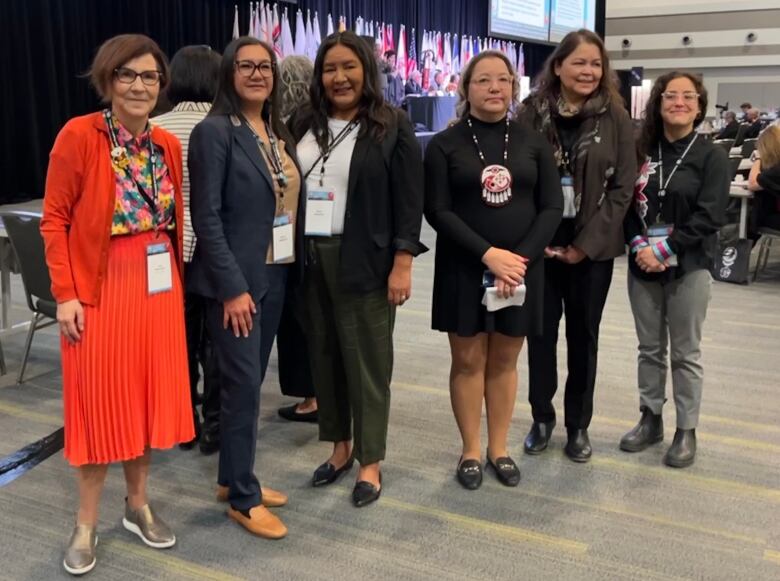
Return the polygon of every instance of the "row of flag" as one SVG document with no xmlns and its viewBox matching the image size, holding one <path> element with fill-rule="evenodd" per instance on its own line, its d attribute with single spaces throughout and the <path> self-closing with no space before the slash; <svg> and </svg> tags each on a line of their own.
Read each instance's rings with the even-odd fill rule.
<svg viewBox="0 0 780 581">
<path fill-rule="evenodd" d="M 421 47 L 418 55 L 416 33 L 413 27 L 408 42 L 405 25 L 400 25 L 397 44 L 392 24 L 368 21 L 358 16 L 353 29 L 358 35 L 373 37 L 382 55 L 391 49 L 396 52 L 396 70 L 405 82 L 416 68 L 422 72 L 424 90 L 437 70 L 447 75 L 458 74 L 472 57 L 486 50 L 498 50 L 506 55 L 520 76 L 525 76 L 523 45 L 508 41 L 429 31 L 423 31 Z M 250 13 L 247 34 L 263 40 L 273 47 L 275 52 L 280 59 L 290 55 L 306 55 L 314 62 L 321 40 L 321 27 L 318 14 L 307 10 L 305 17 L 301 10 L 297 11 L 295 19 L 295 35 L 293 36 L 287 6 L 280 12 L 278 5 L 261 1 L 250 3 Z M 329 13 L 326 22 L 326 34 L 347 30 L 346 19 L 342 16 L 335 22 Z M 232 38 L 240 37 L 239 12 L 235 5 Z"/>
</svg>

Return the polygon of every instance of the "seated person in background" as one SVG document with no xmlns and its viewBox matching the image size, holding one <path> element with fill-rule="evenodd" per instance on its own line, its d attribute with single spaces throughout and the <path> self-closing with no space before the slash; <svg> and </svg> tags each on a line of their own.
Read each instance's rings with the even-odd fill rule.
<svg viewBox="0 0 780 581">
<path fill-rule="evenodd" d="M 454 74 L 450 76 L 448 84 L 447 84 L 445 92 L 448 94 L 453 94 L 457 93 L 460 80 L 460 75 Z"/>
<path fill-rule="evenodd" d="M 723 114 L 723 119 L 725 124 L 715 138 L 716 140 L 725 139 L 736 139 L 739 127 L 739 124 L 736 118 L 736 114 L 732 111 L 725 111 Z"/>
<path fill-rule="evenodd" d="M 745 102 L 740 105 L 741 113 L 740 117 L 743 121 L 747 120 L 747 114 L 749 110 L 753 108 L 752 104 L 749 102 Z"/>
<path fill-rule="evenodd" d="M 755 161 L 749 175 L 748 184 L 748 189 L 757 193 L 752 207 L 750 227 L 752 232 L 750 238 L 758 239 L 757 228 L 766 227 L 780 231 L 780 127 L 773 126 L 766 129 L 758 138 L 757 147 L 760 159 Z"/>
<path fill-rule="evenodd" d="M 760 119 L 760 113 L 758 109 L 752 108 L 747 111 L 746 122 L 750 125 L 744 133 L 744 139 L 753 139 L 758 137 L 763 127 L 763 123 Z"/>
<path fill-rule="evenodd" d="M 409 79 L 405 85 L 405 95 L 418 95 L 424 92 L 421 83 L 421 74 L 419 70 L 413 69 L 410 74 Z"/>
<path fill-rule="evenodd" d="M 433 79 L 429 82 L 429 86 L 428 91 L 429 95 L 443 95 L 444 90 L 445 88 L 443 72 L 440 70 L 436 70 Z"/>
</svg>

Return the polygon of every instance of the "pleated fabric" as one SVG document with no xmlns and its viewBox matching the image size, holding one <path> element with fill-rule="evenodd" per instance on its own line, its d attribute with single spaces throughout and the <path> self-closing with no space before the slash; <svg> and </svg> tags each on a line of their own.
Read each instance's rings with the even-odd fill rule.
<svg viewBox="0 0 780 581">
<path fill-rule="evenodd" d="M 168 234 L 145 233 L 111 238 L 107 271 L 102 284 L 99 306 L 84 305 L 84 330 L 78 343 L 72 346 L 63 337 L 61 341 L 63 377 L 65 456 L 72 465 L 102 464 L 133 459 L 143 454 L 147 447 L 165 449 L 194 438 L 193 418 L 190 399 L 181 278 L 172 251 L 173 287 L 171 291 L 149 295 L 147 291 L 146 255 L 148 244 L 165 241 L 170 245 Z"/>
</svg>

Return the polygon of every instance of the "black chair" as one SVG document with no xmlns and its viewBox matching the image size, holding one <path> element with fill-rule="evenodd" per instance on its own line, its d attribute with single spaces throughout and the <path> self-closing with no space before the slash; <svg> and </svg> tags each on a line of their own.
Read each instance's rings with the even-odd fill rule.
<svg viewBox="0 0 780 581">
<path fill-rule="evenodd" d="M 33 313 L 28 332 L 21 366 L 16 383 L 22 383 L 33 337 L 36 330 L 55 324 L 57 304 L 51 292 L 51 281 L 45 259 L 44 245 L 40 232 L 40 215 L 24 212 L 5 212 L 0 215 L 17 258 L 24 287 L 28 306 Z"/>
<path fill-rule="evenodd" d="M 738 172 L 742 159 L 737 157 L 729 157 L 730 177 L 730 181 L 734 181 L 734 179 Z"/>
<path fill-rule="evenodd" d="M 741 157 L 744 158 L 749 158 L 756 149 L 757 137 L 752 139 L 745 139 L 742 144 Z"/>
<path fill-rule="evenodd" d="M 725 150 L 728 155 L 734 143 L 734 139 L 720 139 L 718 140 L 714 140 L 712 143 L 719 146 Z"/>
</svg>

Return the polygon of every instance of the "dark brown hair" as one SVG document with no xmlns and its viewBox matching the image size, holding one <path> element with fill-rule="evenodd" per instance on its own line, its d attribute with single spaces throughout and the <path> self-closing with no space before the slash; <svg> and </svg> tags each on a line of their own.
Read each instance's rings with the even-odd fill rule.
<svg viewBox="0 0 780 581">
<path fill-rule="evenodd" d="M 86 75 L 103 102 L 110 101 L 110 90 L 116 69 L 136 58 L 149 54 L 153 56 L 157 62 L 158 70 L 161 74 L 160 85 L 160 91 L 166 89 L 169 79 L 168 59 L 155 41 L 143 34 L 122 34 L 109 39 L 102 44 L 98 50 L 90 68 Z"/>
<path fill-rule="evenodd" d="M 221 62 L 221 56 L 206 45 L 184 46 L 176 52 L 170 61 L 170 82 L 166 95 L 171 104 L 175 106 L 180 103 L 186 101 L 211 103 L 214 99 L 217 87 L 219 67 Z"/>
<path fill-rule="evenodd" d="M 328 121 L 331 105 L 327 99 L 322 78 L 323 74 L 325 56 L 335 45 L 342 45 L 354 52 L 362 66 L 364 75 L 363 88 L 356 120 L 360 122 L 359 136 L 364 136 L 368 131 L 375 142 L 380 142 L 385 136 L 389 127 L 395 120 L 394 110 L 385 103 L 379 84 L 379 75 L 376 59 L 368 42 L 351 31 L 333 33 L 325 39 L 319 48 L 315 62 L 310 94 L 312 114 L 311 119 L 311 129 L 321 150 L 327 149 L 329 138 Z"/>
<path fill-rule="evenodd" d="M 541 71 L 535 78 L 533 92 L 535 98 L 557 100 L 561 90 L 561 84 L 559 76 L 555 74 L 555 69 L 583 43 L 594 45 L 599 49 L 602 63 L 602 77 L 597 90 L 609 98 L 610 103 L 618 106 L 623 104 L 623 100 L 620 94 L 618 79 L 611 67 L 608 53 L 601 38 L 593 32 L 585 29 L 569 32 L 546 60 Z"/>
<path fill-rule="evenodd" d="M 264 120 L 269 122 L 274 134 L 292 144 L 287 128 L 281 121 L 278 106 L 274 106 L 274 100 L 279 90 L 280 84 L 276 55 L 272 47 L 265 42 L 251 36 L 242 36 L 230 42 L 225 49 L 220 65 L 217 92 L 211 109 L 207 115 L 232 115 L 241 116 L 241 99 L 235 88 L 235 66 L 237 54 L 242 47 L 255 45 L 263 47 L 269 55 L 272 65 L 273 87 L 263 106 L 261 113 Z"/>
<path fill-rule="evenodd" d="M 694 121 L 694 127 L 698 126 L 703 120 L 707 110 L 708 102 L 707 93 L 700 76 L 686 71 L 672 71 L 657 78 L 652 88 L 646 106 L 644 119 L 639 140 L 639 150 L 642 155 L 651 155 L 652 151 L 657 145 L 658 141 L 663 133 L 663 120 L 661 114 L 661 104 L 662 94 L 671 81 L 678 78 L 686 78 L 692 82 L 698 95 L 699 113 Z"/>
<path fill-rule="evenodd" d="M 512 90 L 510 108 L 516 102 L 519 92 L 519 81 L 516 73 L 508 57 L 500 51 L 489 50 L 481 52 L 468 61 L 466 68 L 462 71 L 461 78 L 458 88 L 458 95 L 459 99 L 456 108 L 457 115 L 460 119 L 464 119 L 470 114 L 470 103 L 468 100 L 468 85 L 470 84 L 474 70 L 479 62 L 488 58 L 497 58 L 503 61 L 506 66 L 509 73 L 512 77 Z"/>
</svg>

